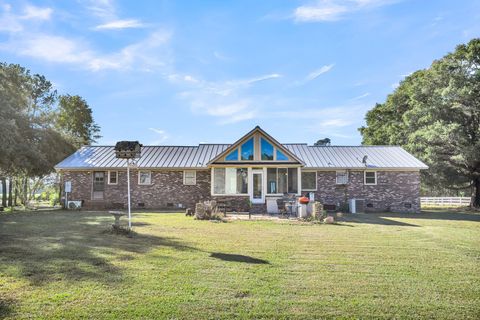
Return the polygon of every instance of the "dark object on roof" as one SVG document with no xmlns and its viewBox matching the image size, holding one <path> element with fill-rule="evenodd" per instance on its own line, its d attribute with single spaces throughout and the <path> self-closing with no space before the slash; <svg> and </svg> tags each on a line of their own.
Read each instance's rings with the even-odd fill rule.
<svg viewBox="0 0 480 320">
<path fill-rule="evenodd" d="M 114 148 L 116 157 L 119 158 L 129 159 L 134 158 L 139 158 L 141 154 L 141 150 L 142 144 L 141 144 L 137 141 L 120 141 L 118 142 L 117 142 Z"/>
</svg>

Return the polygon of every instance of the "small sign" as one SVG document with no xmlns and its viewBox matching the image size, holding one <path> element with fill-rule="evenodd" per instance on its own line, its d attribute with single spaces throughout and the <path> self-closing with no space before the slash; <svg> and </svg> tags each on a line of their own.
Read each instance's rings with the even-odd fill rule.
<svg viewBox="0 0 480 320">
<path fill-rule="evenodd" d="M 71 181 L 66 181 L 65 184 L 65 192 L 70 193 L 71 191 Z"/>
</svg>

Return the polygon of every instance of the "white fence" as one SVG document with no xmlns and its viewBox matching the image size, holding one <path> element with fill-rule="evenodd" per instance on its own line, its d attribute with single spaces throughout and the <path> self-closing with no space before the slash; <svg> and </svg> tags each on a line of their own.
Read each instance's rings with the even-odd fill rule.
<svg viewBox="0 0 480 320">
<path fill-rule="evenodd" d="M 427 207 L 431 206 L 450 207 L 454 207 L 469 206 L 471 201 L 471 197 L 422 197 L 420 198 L 421 204 L 422 206 Z"/>
</svg>

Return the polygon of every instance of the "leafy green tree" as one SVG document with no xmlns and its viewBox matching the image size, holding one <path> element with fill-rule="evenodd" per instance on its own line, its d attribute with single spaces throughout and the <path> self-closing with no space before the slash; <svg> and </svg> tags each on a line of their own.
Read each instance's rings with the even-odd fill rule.
<svg viewBox="0 0 480 320">
<path fill-rule="evenodd" d="M 329 146 L 331 145 L 331 141 L 330 138 L 323 138 L 325 139 L 321 139 L 314 143 L 315 146 Z"/>
<path fill-rule="evenodd" d="M 82 144 L 93 142 L 98 137 L 99 127 L 94 123 L 91 110 L 83 99 L 78 96 L 58 96 L 51 83 L 43 76 L 35 74 L 31 76 L 30 71 L 18 65 L 12 64 L 0 63 L 0 176 L 14 177 L 15 193 L 21 196 L 23 204 L 27 203 L 29 191 L 38 179 L 31 178 L 41 178 L 51 173 L 54 165 L 71 153 Z"/>
<path fill-rule="evenodd" d="M 376 105 L 366 116 L 367 127 L 360 128 L 364 144 L 399 144 L 426 162 L 430 169 L 425 173 L 426 183 L 453 189 L 471 188 L 473 197 L 472 206 L 480 208 L 480 39 L 473 39 L 468 44 L 458 46 L 455 51 L 436 61 L 428 69 L 418 71 L 405 79 L 385 103 Z"/>
<path fill-rule="evenodd" d="M 67 94 L 59 97 L 59 108 L 57 116 L 56 126 L 59 131 L 63 132 L 67 138 L 76 148 L 93 143 L 100 137 L 99 135 L 100 127 L 93 121 L 92 110 L 84 99 L 77 95 L 72 96 Z"/>
</svg>

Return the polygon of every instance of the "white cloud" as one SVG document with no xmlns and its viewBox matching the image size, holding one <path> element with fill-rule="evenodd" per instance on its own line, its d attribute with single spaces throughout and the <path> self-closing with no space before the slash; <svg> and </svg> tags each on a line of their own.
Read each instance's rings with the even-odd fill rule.
<svg viewBox="0 0 480 320">
<path fill-rule="evenodd" d="M 115 4 L 113 0 L 90 0 L 86 7 L 94 16 L 100 19 L 102 23 L 96 26 L 93 30 L 121 30 L 131 28 L 141 28 L 146 26 L 143 22 L 137 19 L 126 19 L 120 18 L 117 12 Z"/>
<path fill-rule="evenodd" d="M 141 28 L 145 26 L 145 24 L 136 19 L 125 19 L 123 20 L 117 20 L 111 21 L 107 23 L 99 25 L 94 28 L 97 30 L 115 30 L 131 28 Z"/>
<path fill-rule="evenodd" d="M 245 79 L 236 79 L 219 82 L 212 82 L 199 79 L 189 75 L 172 74 L 167 77 L 168 80 L 179 85 L 185 84 L 190 88 L 180 93 L 179 97 L 188 102 L 193 113 L 199 115 L 206 115 L 214 117 L 218 119 L 218 124 L 225 124 L 234 123 L 251 119 L 258 116 L 261 102 L 259 97 L 251 98 L 248 93 L 248 89 L 259 82 L 276 79 L 282 76 L 277 73 L 273 73 Z"/>
<path fill-rule="evenodd" d="M 329 64 L 331 65 L 325 65 L 318 69 L 312 72 L 305 78 L 305 82 L 311 81 L 317 78 L 321 75 L 330 71 L 334 66 L 334 64 Z"/>
<path fill-rule="evenodd" d="M 0 45 L 0 50 L 13 52 L 13 53 L 53 63 L 65 63 L 72 64 L 92 71 L 107 70 L 105 69 L 122 70 L 135 69 L 143 71 L 149 71 L 153 68 L 163 67 L 168 63 L 164 48 L 171 36 L 170 32 L 163 30 L 157 30 L 151 34 L 145 39 L 127 46 L 116 52 L 106 54 L 98 52 L 90 47 L 88 43 L 80 39 L 70 38 L 45 33 L 25 32 L 17 33 L 11 40 Z"/>
<path fill-rule="evenodd" d="M 151 145 L 157 145 L 161 144 L 170 138 L 166 131 L 161 129 L 155 128 L 149 128 L 149 130 L 150 130 L 157 134 L 158 136 L 155 140 L 149 143 Z"/>
<path fill-rule="evenodd" d="M 112 20 L 116 18 L 116 10 L 112 0 L 91 0 L 86 2 L 88 3 L 87 8 L 93 15 L 94 15 L 102 19 L 107 20 Z"/>
<path fill-rule="evenodd" d="M 319 22 L 336 21 L 342 19 L 349 13 L 353 12 L 386 5 L 396 2 L 401 0 L 318 0 L 309 4 L 300 6 L 295 9 L 293 13 L 293 19 L 298 22 Z"/>
<path fill-rule="evenodd" d="M 335 118 L 337 119 L 330 119 L 322 121 L 319 122 L 318 126 L 321 128 L 339 128 L 348 126 L 353 123 L 352 122 L 351 120 L 348 120 L 340 118 Z"/>
<path fill-rule="evenodd" d="M 295 9 L 294 16 L 296 21 L 301 22 L 324 21 L 335 21 L 341 18 L 342 14 L 343 14 L 349 10 L 349 8 L 343 5 L 340 5 L 333 2 L 327 1 L 322 1 L 315 5 L 301 6 Z"/>
<path fill-rule="evenodd" d="M 0 32 L 6 32 L 13 33 L 20 32 L 24 30 L 24 24 L 26 23 L 45 20 L 49 20 L 53 12 L 53 9 L 45 7 L 46 8 L 42 8 L 31 5 L 27 5 L 23 7 L 21 13 L 16 14 L 12 12 L 12 7 L 8 4 L 0 5 Z"/>
<path fill-rule="evenodd" d="M 359 100 L 367 97 L 370 96 L 370 93 L 366 92 L 368 93 L 365 93 L 356 97 L 355 97 L 349 100 L 352 101 Z"/>
<path fill-rule="evenodd" d="M 24 14 L 20 17 L 23 19 L 28 19 L 49 20 L 53 11 L 51 8 L 42 8 L 31 5 L 27 5 L 24 9 Z"/>
</svg>

